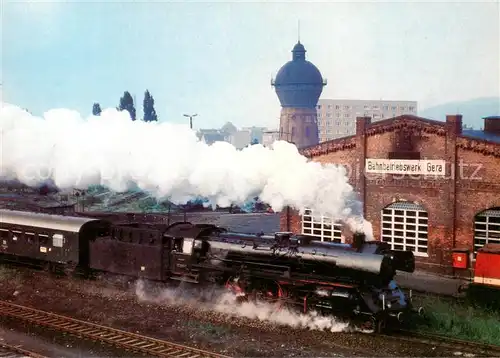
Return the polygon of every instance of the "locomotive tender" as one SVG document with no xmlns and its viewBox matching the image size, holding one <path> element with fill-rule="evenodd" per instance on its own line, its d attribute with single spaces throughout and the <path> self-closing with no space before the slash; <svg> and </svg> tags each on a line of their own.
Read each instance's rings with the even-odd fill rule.
<svg viewBox="0 0 500 358">
<path fill-rule="evenodd" d="M 376 241 L 366 241 L 363 234 L 354 234 L 352 245 L 323 242 L 312 236 L 298 235 L 287 232 L 279 232 L 271 236 L 234 233 L 213 225 L 180 222 L 169 225 L 153 225 L 132 223 L 118 224 L 102 219 L 62 216 L 6 210 L 0 210 L 0 260 L 42 265 L 53 271 L 97 273 L 104 272 L 164 282 L 174 280 L 199 284 L 214 283 L 222 285 L 244 299 L 258 298 L 289 306 L 299 307 L 301 311 L 317 310 L 342 314 L 363 322 L 363 327 L 372 332 L 381 331 L 388 321 L 401 322 L 415 312 L 422 314 L 424 310 L 414 308 L 410 299 L 399 288 L 394 279 L 397 270 L 413 273 L 415 266 L 413 252 L 391 250 L 387 244 Z"/>
</svg>

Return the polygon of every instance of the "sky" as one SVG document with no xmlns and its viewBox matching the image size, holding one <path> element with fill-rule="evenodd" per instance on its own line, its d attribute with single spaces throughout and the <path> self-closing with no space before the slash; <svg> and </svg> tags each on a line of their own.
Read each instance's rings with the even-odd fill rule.
<svg viewBox="0 0 500 358">
<path fill-rule="evenodd" d="M 448 102 L 485 97 L 500 97 L 500 17 L 498 1 L 437 2 L 399 1 L 326 2 L 305 1 L 267 2 L 219 1 L 65 1 L 2 1 L 1 77 L 3 100 L 27 109 L 37 116 L 52 108 L 70 108 L 90 116 L 94 101 L 104 107 L 116 107 L 125 89 L 136 96 L 138 114 L 142 116 L 142 101 L 146 88 L 154 96 L 159 120 L 187 124 L 184 113 L 197 113 L 194 128 L 216 128 L 231 120 L 238 127 L 256 125 L 276 128 L 279 122 L 280 104 L 270 82 L 281 66 L 291 59 L 291 51 L 298 38 L 298 23 L 300 19 L 300 39 L 307 51 L 307 59 L 314 63 L 329 82 L 320 98 L 416 100 L 420 109 Z"/>
</svg>

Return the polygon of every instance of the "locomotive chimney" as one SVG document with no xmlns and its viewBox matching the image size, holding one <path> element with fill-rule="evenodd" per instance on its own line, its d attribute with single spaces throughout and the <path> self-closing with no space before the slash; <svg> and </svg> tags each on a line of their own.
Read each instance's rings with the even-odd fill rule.
<svg viewBox="0 0 500 358">
<path fill-rule="evenodd" d="M 352 246 L 356 251 L 360 251 L 366 241 L 366 237 L 364 233 L 358 232 L 357 232 L 353 234 L 353 241 Z"/>
</svg>

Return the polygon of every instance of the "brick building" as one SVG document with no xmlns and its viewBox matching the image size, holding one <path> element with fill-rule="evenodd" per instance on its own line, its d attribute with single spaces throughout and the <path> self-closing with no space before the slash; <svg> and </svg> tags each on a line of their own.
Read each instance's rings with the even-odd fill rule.
<svg viewBox="0 0 500 358">
<path fill-rule="evenodd" d="M 462 130 L 462 115 L 448 115 L 445 122 L 435 121 L 411 115 L 404 115 L 372 123 L 369 117 L 358 117 L 356 121 L 356 135 L 337 139 L 302 149 L 301 153 L 312 160 L 323 163 L 334 163 L 346 166 L 350 182 L 359 194 L 364 204 L 365 217 L 373 224 L 375 238 L 390 243 L 394 249 L 412 250 L 415 254 L 418 268 L 432 271 L 451 272 L 451 253 L 454 248 L 469 249 L 473 260 L 475 251 L 487 242 L 500 243 L 500 117 L 485 117 L 484 131 Z M 281 213 L 281 230 L 320 236 L 321 240 L 342 242 L 350 236 L 346 227 L 325 217 L 319 217 L 308 211 L 302 216 L 288 208 Z"/>
</svg>

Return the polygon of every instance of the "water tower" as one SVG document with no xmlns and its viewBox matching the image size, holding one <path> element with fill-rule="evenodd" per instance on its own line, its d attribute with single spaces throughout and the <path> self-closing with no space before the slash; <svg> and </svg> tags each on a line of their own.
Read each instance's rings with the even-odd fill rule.
<svg viewBox="0 0 500 358">
<path fill-rule="evenodd" d="M 320 96 L 326 83 L 317 67 L 306 59 L 305 55 L 306 51 L 304 46 L 299 41 L 292 50 L 292 60 L 283 65 L 277 74 L 275 79 L 270 82 L 274 87 L 282 107 L 280 119 L 279 138 L 293 143 L 299 148 L 310 146 L 319 143 L 319 139 L 316 107 Z"/>
</svg>

